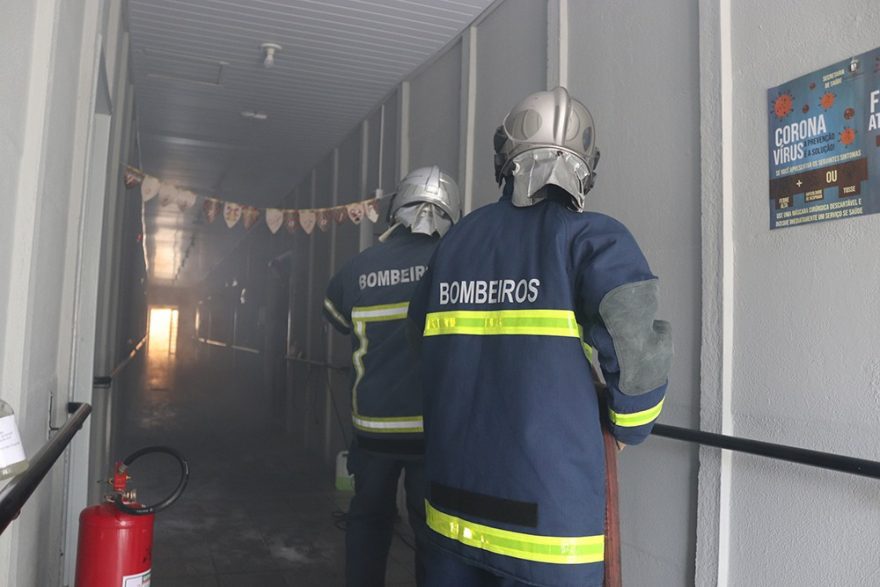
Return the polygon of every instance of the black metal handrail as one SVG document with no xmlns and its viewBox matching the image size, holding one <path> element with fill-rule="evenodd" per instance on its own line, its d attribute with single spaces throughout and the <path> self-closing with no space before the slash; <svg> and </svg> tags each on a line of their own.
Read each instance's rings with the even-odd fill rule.
<svg viewBox="0 0 880 587">
<path fill-rule="evenodd" d="M 91 412 L 91 406 L 86 403 L 69 403 L 68 412 L 72 414 L 67 421 L 49 441 L 30 459 L 28 469 L 13 478 L 0 492 L 0 535 L 18 515 L 23 507 L 75 435 Z"/>
<path fill-rule="evenodd" d="M 347 372 L 351 370 L 351 366 L 339 366 L 326 362 L 312 360 L 287 354 L 286 360 L 293 362 L 295 362 L 317 367 L 325 368 L 332 371 Z"/>
<path fill-rule="evenodd" d="M 749 439 L 660 424 L 655 424 L 652 435 L 679 440 L 791 462 L 878 479 L 880 479 L 880 462 L 861 459 L 829 453 L 776 444 Z"/>
<path fill-rule="evenodd" d="M 93 377 L 93 387 L 106 388 L 110 387 L 113 379 L 120 373 L 145 345 L 148 337 L 145 335 L 120 363 L 113 369 L 109 375 L 99 376 L 97 375 Z"/>
</svg>

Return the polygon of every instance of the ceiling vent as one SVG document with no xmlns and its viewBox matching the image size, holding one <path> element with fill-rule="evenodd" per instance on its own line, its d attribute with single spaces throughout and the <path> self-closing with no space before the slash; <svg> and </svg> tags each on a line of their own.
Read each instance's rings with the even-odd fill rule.
<svg viewBox="0 0 880 587">
<path fill-rule="evenodd" d="M 145 66 L 144 70 L 148 77 L 216 86 L 223 85 L 224 68 L 229 64 L 222 61 L 195 57 L 182 53 L 170 52 L 152 49 L 143 50 Z"/>
</svg>

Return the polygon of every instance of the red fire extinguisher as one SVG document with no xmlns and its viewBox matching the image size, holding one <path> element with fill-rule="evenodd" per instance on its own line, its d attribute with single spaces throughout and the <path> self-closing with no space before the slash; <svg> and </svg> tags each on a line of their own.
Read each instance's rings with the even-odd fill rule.
<svg viewBox="0 0 880 587">
<path fill-rule="evenodd" d="M 113 492 L 105 497 L 104 503 L 84 509 L 81 513 L 80 518 L 75 587 L 149 587 L 152 562 L 152 545 L 155 514 L 169 507 L 182 495 L 189 477 L 189 469 L 186 460 L 174 449 L 162 446 L 141 448 L 117 464 L 113 477 L 109 482 Z M 163 453 L 174 457 L 180 465 L 181 477 L 176 489 L 165 499 L 153 505 L 145 506 L 138 503 L 135 490 L 127 490 L 127 483 L 130 478 L 127 472 L 128 467 L 140 457 L 151 453 Z"/>
</svg>

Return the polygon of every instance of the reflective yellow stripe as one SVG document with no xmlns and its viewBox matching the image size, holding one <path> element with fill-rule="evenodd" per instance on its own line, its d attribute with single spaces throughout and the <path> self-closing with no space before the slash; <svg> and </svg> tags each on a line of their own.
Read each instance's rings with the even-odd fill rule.
<svg viewBox="0 0 880 587">
<path fill-rule="evenodd" d="M 593 352 L 593 348 L 585 342 L 581 342 L 585 357 L 586 357 L 588 362 L 592 364 Z"/>
<path fill-rule="evenodd" d="M 350 324 L 344 317 L 335 307 L 329 298 L 325 298 L 323 304 L 330 314 L 341 324 L 348 328 L 352 328 Z"/>
<path fill-rule="evenodd" d="M 543 536 L 509 531 L 478 524 L 437 510 L 426 500 L 426 514 L 428 526 L 437 533 L 466 545 L 502 555 L 532 561 L 559 564 L 580 564 L 601 562 L 604 558 L 604 536 L 566 537 Z"/>
<path fill-rule="evenodd" d="M 618 426 L 623 427 L 635 427 L 647 424 L 655 420 L 661 412 L 665 399 L 654 406 L 646 410 L 632 413 L 618 413 L 609 409 L 609 416 L 611 421 Z"/>
<path fill-rule="evenodd" d="M 578 323 L 578 336 L 581 341 L 582 349 L 583 347 L 584 354 L 587 359 L 588 363 L 592 363 L 593 355 L 593 348 L 583 340 L 583 327 Z"/>
<path fill-rule="evenodd" d="M 356 307 L 352 309 L 352 317 L 353 321 L 360 320 L 366 322 L 387 321 L 405 319 L 407 316 L 408 306 L 408 302 L 402 302 L 400 303 L 360 307 Z"/>
<path fill-rule="evenodd" d="M 461 310 L 431 313 L 427 314 L 424 336 L 453 335 L 537 335 L 570 337 L 579 338 L 579 328 L 573 312 L 569 310 L 555 310 L 540 309 L 534 310 L 468 311 Z"/>
<path fill-rule="evenodd" d="M 369 341 L 366 335 L 366 323 L 358 320 L 353 320 L 354 324 L 354 332 L 359 342 L 358 349 L 352 354 L 352 361 L 355 369 L 356 375 L 355 381 L 352 388 L 352 414 L 353 418 L 358 413 L 357 390 L 360 382 L 364 375 L 364 369 L 363 358 L 367 353 Z"/>
<path fill-rule="evenodd" d="M 355 427 L 364 431 L 388 433 L 420 433 L 424 431 L 423 424 L 423 418 L 419 416 L 395 417 L 384 418 L 366 417 L 356 414 L 352 414 L 352 421 Z"/>
<path fill-rule="evenodd" d="M 392 417 L 388 418 L 368 417 L 364 416 L 359 413 L 357 394 L 359 384 L 365 374 L 364 359 L 368 350 L 369 342 L 366 331 L 367 323 L 401 320 L 407 318 L 408 302 L 370 306 L 361 306 L 352 308 L 352 321 L 354 325 L 354 332 L 359 342 L 358 349 L 351 355 L 356 374 L 352 398 L 352 422 L 355 427 L 363 431 L 387 433 L 423 433 L 423 422 L 421 416 Z"/>
</svg>

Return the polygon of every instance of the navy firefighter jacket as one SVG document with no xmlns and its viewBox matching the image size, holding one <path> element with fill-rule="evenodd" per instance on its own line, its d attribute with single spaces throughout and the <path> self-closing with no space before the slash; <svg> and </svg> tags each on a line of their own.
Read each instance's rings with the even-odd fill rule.
<svg viewBox="0 0 880 587">
<path fill-rule="evenodd" d="M 329 282 L 323 309 L 324 315 L 335 328 L 344 334 L 352 334 L 352 360 L 354 371 L 352 386 L 352 421 L 360 448 L 376 452 L 421 455 L 423 447 L 422 397 L 417 357 L 407 339 L 406 322 L 408 303 L 423 273 L 440 237 L 412 233 L 402 227 L 395 230 L 389 239 L 365 250 L 350 260 Z"/>
<path fill-rule="evenodd" d="M 427 489 L 426 512 L 432 543 L 478 565 L 533 585 L 601 587 L 604 555 L 605 467 L 600 419 L 605 420 L 618 440 L 635 445 L 647 436 L 661 410 L 667 383 L 639 395 L 625 395 L 619 388 L 620 370 L 612 339 L 598 311 L 604 296 L 619 286 L 656 279 L 632 235 L 621 223 L 599 213 L 574 213 L 553 200 L 526 207 L 514 207 L 507 196 L 464 217 L 441 241 L 411 302 L 408 317 L 423 334 L 420 352 L 423 376 Z M 582 340 L 596 351 L 608 385 L 606 414 L 601 412 Z"/>
</svg>

